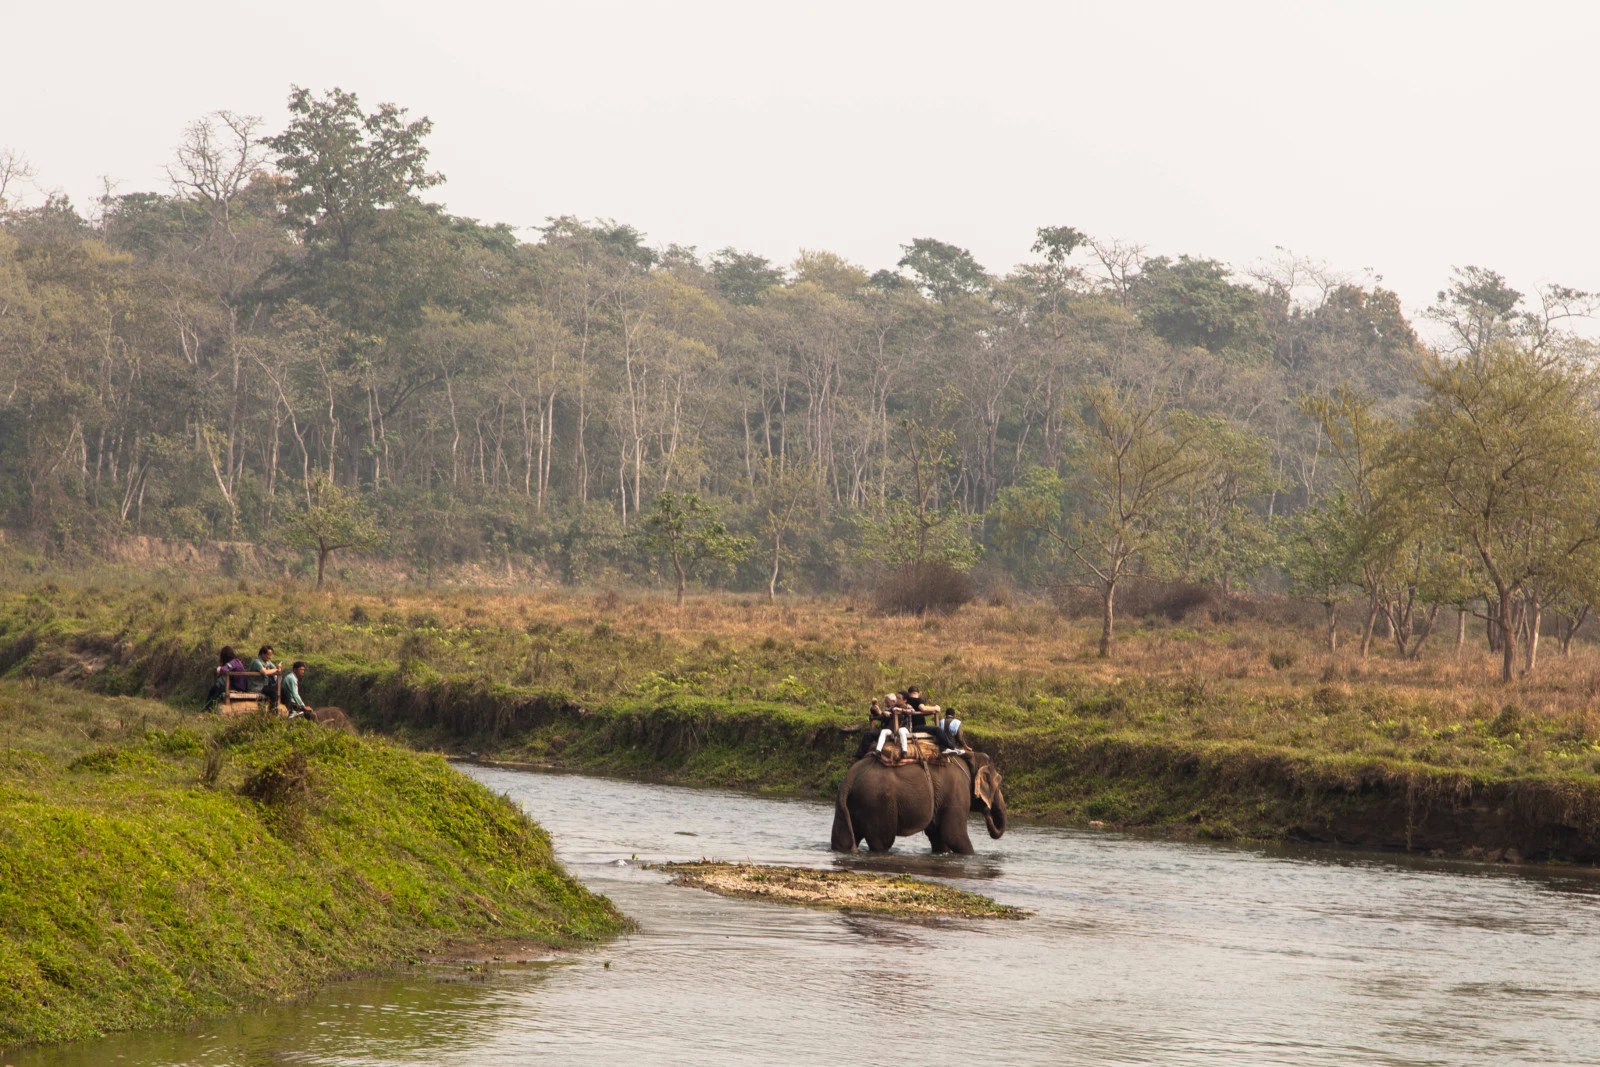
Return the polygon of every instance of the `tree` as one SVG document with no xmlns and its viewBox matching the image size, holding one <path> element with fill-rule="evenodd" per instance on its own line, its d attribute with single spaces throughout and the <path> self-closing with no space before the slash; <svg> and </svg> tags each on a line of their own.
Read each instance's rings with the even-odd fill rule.
<svg viewBox="0 0 1600 1067">
<path fill-rule="evenodd" d="M 750 539 L 730 534 L 713 509 L 696 494 L 664 491 L 657 496 L 633 534 L 640 546 L 646 551 L 665 556 L 672 564 L 676 577 L 676 604 L 682 607 L 688 578 L 698 565 L 707 559 L 726 564 L 734 564 L 744 559 L 750 547 Z"/>
<path fill-rule="evenodd" d="M 381 544 L 383 538 L 376 524 L 376 517 L 355 492 L 341 487 L 325 478 L 315 478 L 310 485 L 308 507 L 293 513 L 284 524 L 284 540 L 293 547 L 314 549 L 317 553 L 317 589 L 322 588 L 326 561 L 334 552 L 342 549 L 371 550 Z"/>
<path fill-rule="evenodd" d="M 768 585 L 769 599 L 775 599 L 782 565 L 794 559 L 794 547 L 790 538 L 802 536 L 811 526 L 812 515 L 808 512 L 807 505 L 814 506 L 822 491 L 820 472 L 815 462 L 782 467 L 767 459 L 763 465 L 765 478 L 758 491 L 762 535 L 768 547 L 771 564 Z"/>
<path fill-rule="evenodd" d="M 941 303 L 948 303 L 960 296 L 981 293 L 989 287 L 991 279 L 968 250 L 931 238 L 919 238 L 902 247 L 904 253 L 897 266 L 911 271 L 924 291 L 933 299 Z"/>
<path fill-rule="evenodd" d="M 734 304 L 755 305 L 763 293 L 783 282 L 784 272 L 770 263 L 767 259 L 753 253 L 742 253 L 729 246 L 711 256 L 711 273 L 720 291 Z"/>
<path fill-rule="evenodd" d="M 1204 348 L 1214 353 L 1235 353 L 1252 356 L 1266 349 L 1270 342 L 1261 314 L 1261 297 L 1253 288 L 1230 281 L 1228 268 L 1218 261 L 1180 256 L 1176 262 L 1160 257 L 1145 261 L 1134 290 L 1136 309 L 1140 319 L 1153 333 L 1174 344 Z"/>
<path fill-rule="evenodd" d="M 950 431 L 905 418 L 893 440 L 903 459 L 902 477 L 894 492 L 873 512 L 859 519 L 863 532 L 862 556 L 872 562 L 915 570 L 931 564 L 943 564 L 959 571 L 969 570 L 982 553 L 967 532 L 970 519 L 962 512 L 958 500 L 945 491 L 944 478 L 953 463 L 948 452 L 955 437 Z"/>
<path fill-rule="evenodd" d="M 1036 468 L 1020 484 L 1003 492 L 996 508 L 1001 530 L 1035 536 L 1067 567 L 1088 573 L 1101 594 L 1103 612 L 1098 654 L 1109 657 L 1113 642 L 1116 592 L 1120 583 L 1138 563 L 1157 571 L 1169 563 L 1160 552 L 1166 529 L 1163 517 L 1206 466 L 1195 444 L 1202 431 L 1197 421 L 1181 413 L 1169 412 L 1163 399 L 1143 400 L 1127 389 L 1106 385 L 1084 389 L 1077 417 L 1077 433 L 1065 476 L 1053 470 Z"/>
<path fill-rule="evenodd" d="M 1284 564 L 1291 594 L 1320 603 L 1326 614 L 1326 639 L 1329 653 L 1338 651 L 1338 611 L 1348 588 L 1356 582 L 1359 572 L 1353 545 L 1353 516 L 1347 498 L 1338 493 L 1323 504 L 1302 509 L 1288 524 L 1284 534 Z"/>
<path fill-rule="evenodd" d="M 1393 448 L 1395 490 L 1437 513 L 1447 533 L 1475 558 L 1493 591 L 1493 622 L 1501 642 L 1501 680 L 1509 682 L 1516 672 L 1517 599 L 1534 584 L 1560 572 L 1572 558 L 1600 542 L 1600 422 L 1594 376 L 1519 344 L 1497 343 L 1459 361 L 1438 366 L 1424 377 L 1425 400 Z"/>
<path fill-rule="evenodd" d="M 1176 492 L 1165 526 L 1168 541 L 1165 549 L 1179 578 L 1192 581 L 1216 583 L 1225 595 L 1231 591 L 1235 582 L 1252 578 L 1274 561 L 1277 545 L 1270 527 L 1251 502 L 1263 497 L 1273 486 L 1269 443 L 1260 436 L 1214 417 L 1198 420 L 1192 445 L 1198 465 L 1197 473 Z"/>
<path fill-rule="evenodd" d="M 331 245 L 348 257 L 361 227 L 370 222 L 374 213 L 411 202 L 416 192 L 441 183 L 444 177 L 426 170 L 427 151 L 422 142 L 433 126 L 427 117 L 406 123 L 405 110 L 387 102 L 370 114 L 363 114 L 356 95 L 335 88 L 317 100 L 307 88 L 292 87 L 288 108 L 293 118 L 283 133 L 263 139 L 261 144 L 278 153 L 276 168 L 289 178 L 286 218 L 301 231 L 308 248 Z"/>
</svg>

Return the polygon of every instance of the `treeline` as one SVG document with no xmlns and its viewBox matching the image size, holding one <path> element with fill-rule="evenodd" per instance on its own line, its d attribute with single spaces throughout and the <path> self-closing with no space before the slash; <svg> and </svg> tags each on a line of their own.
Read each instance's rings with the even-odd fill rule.
<svg viewBox="0 0 1600 1067">
<path fill-rule="evenodd" d="M 1365 643 L 1380 615 L 1415 640 L 1438 604 L 1474 603 L 1509 628 L 1537 631 L 1541 612 L 1568 596 L 1529 592 L 1558 580 L 1536 567 L 1510 580 L 1510 617 L 1492 561 L 1459 531 L 1427 535 L 1428 551 L 1448 554 L 1456 584 L 1401 581 L 1389 563 L 1373 560 L 1407 537 L 1381 484 L 1449 376 L 1529 359 L 1587 397 L 1582 342 L 1563 327 L 1589 310 L 1589 294 L 1551 286 L 1526 299 L 1490 270 L 1459 270 L 1430 311 L 1459 350 L 1439 356 L 1419 341 L 1395 294 L 1289 256 L 1241 276 L 1213 259 L 1148 255 L 1144 247 L 1046 225 L 1036 232 L 1035 260 L 997 276 L 965 250 L 928 237 L 907 244 L 895 269 L 871 272 L 825 252 L 806 252 L 786 267 L 734 249 L 651 246 L 635 228 L 610 221 L 553 218 L 524 241 L 510 228 L 451 215 L 425 194 L 443 179 L 428 169 L 429 122 L 386 104 L 371 113 L 354 96 L 293 90 L 286 129 L 267 136 L 257 120 L 221 111 L 189 127 L 161 192 L 106 194 L 90 218 L 60 196 L 21 197 L 28 176 L 17 155 L 0 157 L 0 512 L 55 553 L 86 552 L 125 531 L 177 538 L 283 541 L 311 549 L 319 564 L 342 546 L 379 547 L 425 571 L 472 558 L 520 559 L 568 582 L 663 574 L 742 588 L 828 590 L 865 572 L 961 572 L 981 561 L 1027 582 L 1092 582 L 1103 591 L 1109 640 L 1117 583 L 1133 574 L 1220 585 L 1288 582 L 1331 605 L 1366 592 Z M 1344 572 L 1307 578 L 1305 544 L 1315 560 L 1353 560 Z M 1351 532 L 1359 519 L 1406 535 Z"/>
</svg>

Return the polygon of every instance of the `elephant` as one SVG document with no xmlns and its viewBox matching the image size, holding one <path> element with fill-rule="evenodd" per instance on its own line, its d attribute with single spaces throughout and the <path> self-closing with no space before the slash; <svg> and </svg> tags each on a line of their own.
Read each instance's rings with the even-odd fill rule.
<svg viewBox="0 0 1600 1067">
<path fill-rule="evenodd" d="M 853 853 L 863 839 L 872 852 L 886 852 L 898 837 L 926 833 L 935 853 L 973 854 L 974 850 L 967 831 L 968 811 L 983 811 L 990 837 L 998 840 L 1006 829 L 1006 809 L 1001 787 L 1002 777 L 988 755 L 970 751 L 971 766 L 965 759 L 951 756 L 932 761 L 919 761 L 890 766 L 870 755 L 854 762 L 840 785 L 831 836 L 832 850 Z"/>
</svg>

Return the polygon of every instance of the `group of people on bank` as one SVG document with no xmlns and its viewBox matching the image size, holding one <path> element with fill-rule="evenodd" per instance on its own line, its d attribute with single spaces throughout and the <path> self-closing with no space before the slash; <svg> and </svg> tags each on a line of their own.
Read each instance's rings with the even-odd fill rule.
<svg viewBox="0 0 1600 1067">
<path fill-rule="evenodd" d="M 890 692 L 881 703 L 875 696 L 871 701 L 867 726 L 862 735 L 854 759 L 860 759 L 870 751 L 881 755 L 891 738 L 898 742 L 899 752 L 902 758 L 912 752 L 912 736 L 919 733 L 928 735 L 937 745 L 942 754 L 966 755 L 967 749 L 966 739 L 962 731 L 962 720 L 956 717 L 953 708 L 948 710 L 924 700 L 919 687 L 912 685 L 900 692 Z"/>
<path fill-rule="evenodd" d="M 304 661 L 295 661 L 286 669 L 275 661 L 276 653 L 272 645 L 263 645 L 247 667 L 232 646 L 224 646 L 219 652 L 214 682 L 208 695 L 204 711 L 213 712 L 227 697 L 229 691 L 249 693 L 259 696 L 270 711 L 281 705 L 288 710 L 290 717 L 302 715 L 312 710 L 304 701 L 301 688 L 307 669 Z"/>
</svg>

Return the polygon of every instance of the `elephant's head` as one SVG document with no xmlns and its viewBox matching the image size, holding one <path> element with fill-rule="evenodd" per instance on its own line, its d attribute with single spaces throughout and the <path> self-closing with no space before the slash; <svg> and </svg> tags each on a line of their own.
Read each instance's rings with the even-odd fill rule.
<svg viewBox="0 0 1600 1067">
<path fill-rule="evenodd" d="M 987 754 L 972 752 L 973 772 L 971 810 L 983 812 L 989 834 L 994 839 L 1000 838 L 1006 830 L 1006 811 L 1002 788 L 1002 776 L 994 766 L 991 758 Z"/>
</svg>

